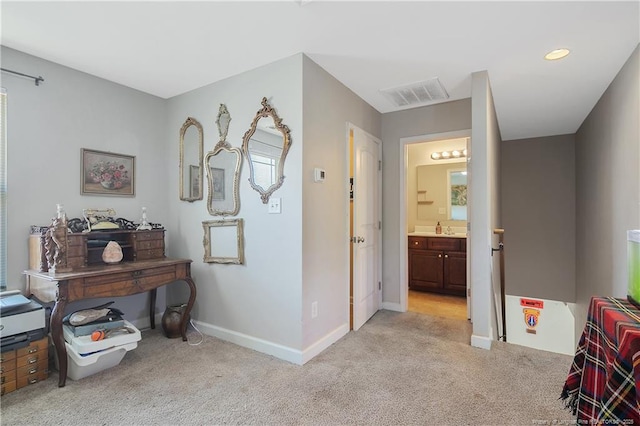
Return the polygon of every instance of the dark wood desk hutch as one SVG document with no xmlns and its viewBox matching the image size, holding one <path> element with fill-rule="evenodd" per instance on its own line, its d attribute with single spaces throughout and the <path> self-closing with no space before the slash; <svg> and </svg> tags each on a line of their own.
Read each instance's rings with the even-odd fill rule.
<svg viewBox="0 0 640 426">
<path fill-rule="evenodd" d="M 29 242 L 29 270 L 25 271 L 28 292 L 44 302 L 55 302 L 50 321 L 52 338 L 59 361 L 59 387 L 65 386 L 67 373 L 67 356 L 63 333 L 62 322 L 67 304 L 75 301 L 93 298 L 125 296 L 150 291 L 150 307 L 149 311 L 151 328 L 155 328 L 154 314 L 157 288 L 176 281 L 186 281 L 191 291 L 180 328 L 183 342 L 187 340 L 186 333 L 187 320 L 196 298 L 196 287 L 190 273 L 191 259 L 173 259 L 164 257 L 164 229 L 138 230 L 108 230 L 79 233 L 61 232 L 55 236 L 56 223 L 50 227 L 33 229 Z M 105 264 L 102 259 L 103 248 L 110 241 L 116 241 L 122 247 L 123 260 L 116 264 Z"/>
</svg>

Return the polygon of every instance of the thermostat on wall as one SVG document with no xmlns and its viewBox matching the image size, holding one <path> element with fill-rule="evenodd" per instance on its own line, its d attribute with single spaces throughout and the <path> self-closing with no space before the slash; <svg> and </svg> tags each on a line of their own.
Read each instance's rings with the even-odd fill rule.
<svg viewBox="0 0 640 426">
<path fill-rule="evenodd" d="M 314 182 L 324 182 L 325 178 L 325 170 L 323 169 L 318 168 L 314 168 Z"/>
</svg>

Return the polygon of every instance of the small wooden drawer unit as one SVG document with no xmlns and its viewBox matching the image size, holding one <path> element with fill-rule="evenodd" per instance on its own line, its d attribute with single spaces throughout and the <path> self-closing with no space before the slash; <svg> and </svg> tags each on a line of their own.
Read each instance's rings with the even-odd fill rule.
<svg viewBox="0 0 640 426">
<path fill-rule="evenodd" d="M 1 353 L 0 359 L 1 379 L 1 395 L 11 392 L 15 390 L 38 382 L 47 379 L 49 374 L 48 365 L 48 352 L 49 340 L 47 336 L 37 341 L 31 342 L 30 346 Z"/>
</svg>

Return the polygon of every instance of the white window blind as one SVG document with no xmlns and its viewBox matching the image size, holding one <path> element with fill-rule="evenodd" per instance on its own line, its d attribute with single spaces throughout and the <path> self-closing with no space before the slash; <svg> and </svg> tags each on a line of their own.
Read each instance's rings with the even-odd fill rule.
<svg viewBox="0 0 640 426">
<path fill-rule="evenodd" d="M 5 290 L 7 281 L 7 148 L 6 135 L 7 97 L 5 88 L 1 88 L 0 91 L 0 290 Z"/>
</svg>

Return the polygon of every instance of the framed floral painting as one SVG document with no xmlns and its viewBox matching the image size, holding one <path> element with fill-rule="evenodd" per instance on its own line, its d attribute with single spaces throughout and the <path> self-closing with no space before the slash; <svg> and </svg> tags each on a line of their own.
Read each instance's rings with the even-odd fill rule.
<svg viewBox="0 0 640 426">
<path fill-rule="evenodd" d="M 135 157 L 126 155 L 87 149 L 82 148 L 81 151 L 82 162 L 81 169 L 81 195 L 135 196 Z"/>
</svg>

